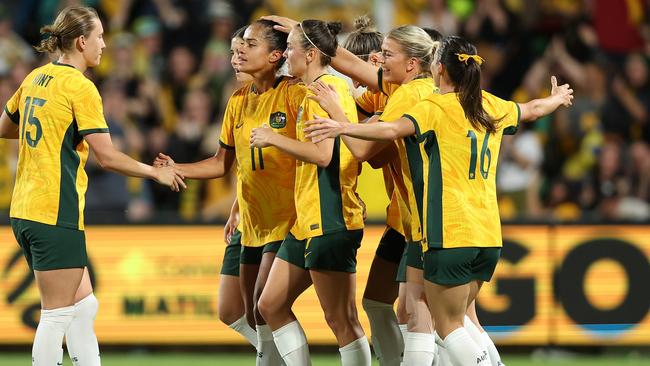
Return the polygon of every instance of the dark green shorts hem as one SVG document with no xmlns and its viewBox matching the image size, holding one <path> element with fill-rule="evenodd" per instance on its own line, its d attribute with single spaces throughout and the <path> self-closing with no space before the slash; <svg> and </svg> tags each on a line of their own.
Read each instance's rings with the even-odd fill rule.
<svg viewBox="0 0 650 366">
<path fill-rule="evenodd" d="M 391 227 L 387 227 L 381 239 L 376 251 L 375 255 L 385 260 L 395 264 L 400 264 L 406 243 L 404 236 L 392 228 Z"/>
<path fill-rule="evenodd" d="M 397 271 L 396 281 L 401 282 L 406 282 L 406 266 L 411 267 L 422 270 L 423 266 L 422 247 L 420 242 L 414 242 L 408 241 L 405 246 L 402 257 L 399 263 L 398 272 Z"/>
<path fill-rule="evenodd" d="M 230 243 L 226 246 L 225 250 L 221 269 L 220 274 L 222 275 L 239 276 L 240 257 L 241 251 L 241 232 L 235 229 L 231 237 Z"/>
<path fill-rule="evenodd" d="M 352 231 L 340 231 L 302 240 L 298 240 L 291 233 L 286 237 L 277 255 L 277 257 L 301 268 L 312 270 L 332 271 L 341 272 L 356 273 L 356 257 L 357 251 L 360 246 L 363 235 L 363 230 L 354 230 Z"/>
<path fill-rule="evenodd" d="M 249 247 L 242 245 L 240 255 L 240 264 L 258 265 L 260 264 L 264 253 L 270 252 L 277 253 L 281 245 L 282 241 L 274 241 L 276 242 L 271 242 L 259 247 Z"/>
<path fill-rule="evenodd" d="M 490 281 L 494 272 L 500 256 L 501 248 L 496 247 L 488 248 L 483 248 L 472 247 L 468 248 L 430 248 L 424 255 L 424 278 L 428 281 L 439 285 L 448 286 L 454 286 L 463 285 L 476 280 L 481 281 Z"/>
<path fill-rule="evenodd" d="M 88 266 L 88 259 L 86 249 L 85 232 L 81 230 L 67 228 L 21 219 L 11 218 L 10 221 L 16 239 L 21 248 L 31 270 L 45 271 L 50 270 L 73 268 L 82 268 Z"/>
</svg>

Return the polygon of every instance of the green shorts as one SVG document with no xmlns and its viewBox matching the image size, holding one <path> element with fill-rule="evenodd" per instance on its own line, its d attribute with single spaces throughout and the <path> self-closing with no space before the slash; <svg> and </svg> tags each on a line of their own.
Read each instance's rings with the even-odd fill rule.
<svg viewBox="0 0 650 366">
<path fill-rule="evenodd" d="M 258 247 L 251 247 L 242 245 L 240 255 L 240 264 L 260 265 L 262 258 L 263 254 L 268 252 L 277 253 L 281 245 L 282 241 L 274 241 Z"/>
<path fill-rule="evenodd" d="M 223 259 L 222 266 L 220 274 L 222 275 L 239 276 L 240 255 L 241 249 L 241 233 L 239 230 L 235 229 L 231 237 L 230 243 L 226 246 Z"/>
<path fill-rule="evenodd" d="M 446 286 L 454 286 L 466 284 L 475 280 L 486 281 L 490 281 L 494 272 L 500 256 L 501 248 L 496 247 L 486 248 L 469 247 L 467 248 L 430 248 L 424 255 L 424 278 L 433 283 Z"/>
<path fill-rule="evenodd" d="M 86 248 L 85 231 L 44 224 L 27 220 L 11 218 L 10 221 L 16 239 L 21 248 L 31 270 L 45 271 L 50 270 L 72 268 L 82 268 L 87 266 L 88 262 Z"/>
<path fill-rule="evenodd" d="M 404 236 L 392 228 L 391 227 L 387 227 L 381 239 L 376 251 L 376 256 L 395 264 L 400 264 L 406 243 Z"/>
<path fill-rule="evenodd" d="M 297 266 L 305 269 L 355 273 L 356 271 L 356 257 L 357 251 L 360 246 L 363 235 L 363 230 L 355 230 L 351 231 L 342 231 L 302 240 L 298 240 L 289 232 L 278 252 L 277 257 Z"/>
<path fill-rule="evenodd" d="M 411 267 L 422 270 L 423 268 L 423 264 L 422 247 L 420 241 L 416 242 L 408 241 L 404 249 L 402 257 L 400 261 L 396 278 L 396 282 L 406 282 L 406 266 Z"/>
</svg>

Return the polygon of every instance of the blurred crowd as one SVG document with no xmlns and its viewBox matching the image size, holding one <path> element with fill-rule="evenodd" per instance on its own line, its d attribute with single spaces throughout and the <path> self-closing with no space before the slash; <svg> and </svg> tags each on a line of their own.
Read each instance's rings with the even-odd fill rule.
<svg viewBox="0 0 650 366">
<path fill-rule="evenodd" d="M 409 23 L 437 29 L 445 35 L 460 34 L 475 42 L 483 59 L 483 88 L 503 98 L 523 102 L 550 93 L 550 75 L 557 75 L 561 82 L 569 82 L 575 90 L 574 106 L 532 124 L 521 126 L 515 137 L 503 139 L 497 183 L 503 221 L 646 221 L 650 219 L 650 27 L 650 0 L 376 0 L 374 9 L 365 1 L 319 0 L 182 0 L 98 0 L 81 2 L 96 8 L 103 20 L 108 48 L 104 52 L 102 64 L 87 74 L 96 83 L 103 98 L 105 114 L 115 145 L 135 158 L 150 163 L 158 152 L 165 152 L 178 162 L 195 161 L 212 155 L 217 150 L 221 116 L 228 98 L 237 86 L 230 65 L 230 36 L 235 29 L 264 14 L 275 13 L 296 18 L 340 19 L 349 27 L 354 16 L 367 12 L 394 25 Z M 234 176 L 210 181 L 188 181 L 188 189 L 179 194 L 142 180 L 125 178 L 99 169 L 91 160 L 87 166 L 90 182 L 86 198 L 88 222 L 195 222 L 224 220 L 235 195 Z M 39 25 L 50 24 L 59 9 L 80 1 L 50 0 L 3 1 L 0 5 L 0 104 L 4 104 L 31 69 L 50 60 L 47 55 L 37 55 L 30 46 L 39 42 Z M 7 209 L 11 197 L 15 160 L 15 143 L 0 140 L 0 208 Z"/>
</svg>

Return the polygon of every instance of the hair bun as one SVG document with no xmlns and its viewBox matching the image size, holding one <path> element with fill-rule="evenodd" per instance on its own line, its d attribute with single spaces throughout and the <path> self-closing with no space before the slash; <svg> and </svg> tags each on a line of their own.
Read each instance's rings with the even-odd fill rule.
<svg viewBox="0 0 650 366">
<path fill-rule="evenodd" d="M 374 25 L 371 19 L 366 15 L 362 15 L 354 19 L 354 24 L 353 24 L 356 31 L 363 33 L 371 33 L 376 31 L 374 27 Z"/>
<path fill-rule="evenodd" d="M 326 25 L 329 31 L 333 36 L 337 36 L 340 32 L 342 29 L 342 23 L 340 22 L 327 22 Z"/>
</svg>

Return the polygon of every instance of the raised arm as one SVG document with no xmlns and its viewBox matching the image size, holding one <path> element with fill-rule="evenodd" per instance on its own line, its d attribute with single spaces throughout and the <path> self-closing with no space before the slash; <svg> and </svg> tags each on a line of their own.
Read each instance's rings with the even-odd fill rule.
<svg viewBox="0 0 650 366">
<path fill-rule="evenodd" d="M 171 157 L 161 153 L 156 158 L 154 162 L 154 166 L 164 166 L 168 165 L 175 166 L 184 177 L 192 179 L 211 179 L 223 177 L 231 168 L 235 158 L 235 151 L 234 149 L 221 146 L 215 154 L 215 155 L 200 161 L 192 163 L 177 163 L 173 161 Z"/>
<path fill-rule="evenodd" d="M 317 118 L 306 123 L 305 133 L 307 134 L 307 138 L 311 138 L 315 142 L 322 141 L 323 139 L 332 138 L 340 135 L 344 135 L 370 141 L 392 141 L 396 139 L 413 135 L 416 133 L 415 127 L 409 119 L 403 117 L 393 122 L 386 122 L 358 124 L 336 121 L 325 118 Z"/>
<path fill-rule="evenodd" d="M 332 58 L 331 65 L 334 69 L 359 82 L 375 90 L 379 90 L 377 74 L 377 68 L 366 62 L 344 48 L 339 46 L 336 51 L 336 55 Z M 298 21 L 285 17 L 274 15 L 263 16 L 262 19 L 273 21 L 279 24 L 273 28 L 288 34 L 294 26 L 300 24 Z"/>
<path fill-rule="evenodd" d="M 299 141 L 276 133 L 267 125 L 263 125 L 265 126 L 253 129 L 251 133 L 251 146 L 262 148 L 270 146 L 274 146 L 292 156 L 296 159 L 302 161 L 315 164 L 322 168 L 326 167 L 330 164 L 333 153 L 334 144 L 334 140 L 325 138 L 316 143 Z"/>
<path fill-rule="evenodd" d="M 567 83 L 558 87 L 557 81 L 555 76 L 551 76 L 551 82 L 552 86 L 551 95 L 545 98 L 535 99 L 523 104 L 518 104 L 521 112 L 520 119 L 522 121 L 533 121 L 551 113 L 561 106 L 569 106 L 572 104 L 573 96 L 573 91 Z"/>
</svg>

